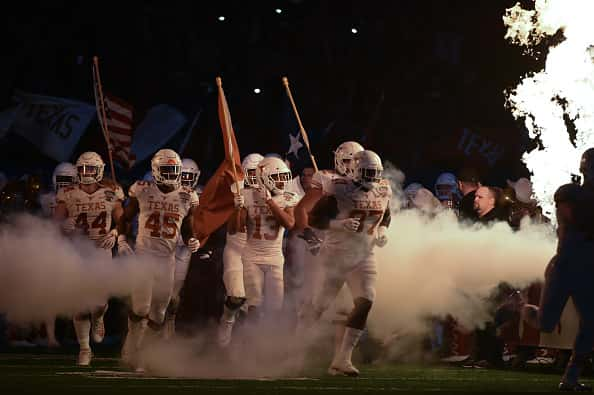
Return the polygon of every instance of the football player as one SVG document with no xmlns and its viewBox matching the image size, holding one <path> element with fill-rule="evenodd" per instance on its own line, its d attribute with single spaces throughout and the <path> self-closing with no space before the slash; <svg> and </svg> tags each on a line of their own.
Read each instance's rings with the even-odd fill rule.
<svg viewBox="0 0 594 395">
<path fill-rule="evenodd" d="M 242 259 L 242 254 L 247 241 L 247 229 L 245 225 L 245 219 L 239 219 L 240 225 L 237 229 L 237 218 L 233 215 L 228 222 L 228 228 L 223 255 L 223 280 L 226 292 L 226 297 L 222 315 L 219 324 L 217 334 L 217 342 L 221 347 L 225 347 L 230 343 L 234 324 L 238 313 L 246 301 L 244 282 L 244 271 Z M 244 207 L 246 194 L 252 189 L 258 190 L 260 187 L 256 175 L 257 166 L 265 158 L 256 152 L 248 155 L 243 159 L 242 166 L 244 173 L 244 187 L 239 194 L 235 193 L 235 183 L 230 187 L 235 194 L 235 206 L 239 211 Z"/>
<path fill-rule="evenodd" d="M 328 198 L 319 202 L 311 212 L 310 223 L 314 227 L 325 230 L 325 238 L 320 255 L 324 270 L 321 291 L 315 294 L 311 319 L 318 319 L 329 306 L 345 283 L 349 288 L 353 299 L 354 307 L 347 318 L 344 332 L 329 369 L 329 373 L 334 375 L 341 374 L 356 377 L 360 372 L 353 365 L 351 359 L 353 349 L 357 344 L 364 330 L 369 312 L 375 298 L 375 286 L 377 274 L 373 246 L 383 247 L 387 242 L 386 231 L 391 219 L 389 205 L 392 195 L 392 191 L 388 181 L 382 178 L 383 167 L 380 157 L 372 151 L 364 150 L 355 155 L 355 171 L 353 179 L 343 178 L 334 178 L 325 191 Z"/>
<path fill-rule="evenodd" d="M 187 275 L 191 259 L 192 253 L 179 236 L 175 256 L 175 267 L 173 291 L 169 305 L 166 312 L 166 322 L 164 330 L 164 336 L 166 339 L 172 337 L 175 333 L 175 321 L 177 312 L 180 302 L 179 296 Z M 181 181 L 181 185 L 195 191 L 198 196 L 197 188 L 198 181 L 201 172 L 198 166 L 194 160 L 187 158 L 182 159 Z"/>
<path fill-rule="evenodd" d="M 151 330 L 147 335 L 158 337 L 164 324 L 166 310 L 169 304 L 173 288 L 175 267 L 175 254 L 180 233 L 191 253 L 196 252 L 200 246 L 200 242 L 192 234 L 192 211 L 198 204 L 198 196 L 192 188 L 181 185 L 182 162 L 178 154 L 170 149 L 161 149 L 151 159 L 151 168 L 154 181 L 137 181 L 129 188 L 129 202 L 119 223 L 118 250 L 120 254 L 144 256 L 155 264 L 146 268 L 150 271 L 150 280 L 143 283 L 133 290 L 131 300 L 132 305 L 128 321 L 128 333 L 122 351 L 122 361 L 141 372 L 145 369 L 138 353 L 147 327 Z M 138 233 L 135 246 L 135 253 L 130 247 L 124 234 L 128 224 L 132 221 L 138 213 Z"/>
<path fill-rule="evenodd" d="M 339 145 L 334 153 L 334 171 L 330 170 L 321 170 L 313 174 L 310 188 L 299 202 L 295 209 L 296 230 L 304 232 L 301 237 L 308 243 L 310 251 L 315 254 L 319 251 L 321 242 L 324 238 L 324 231 L 319 229 L 313 230 L 309 225 L 308 217 L 311 211 L 318 201 L 328 195 L 328 191 L 334 179 L 352 179 L 355 173 L 355 163 L 354 158 L 356 154 L 364 150 L 364 149 L 358 142 L 348 141 Z M 304 279 L 305 289 L 301 291 L 300 311 L 307 305 L 311 305 L 311 299 L 313 298 L 315 279 L 320 276 L 320 267 L 314 259 L 309 259 L 310 263 L 304 270 Z"/>
<path fill-rule="evenodd" d="M 123 190 L 118 186 L 103 179 L 105 164 L 100 155 L 94 152 L 85 152 L 79 156 L 75 164 L 77 171 L 78 184 L 58 189 L 56 193 L 56 206 L 53 218 L 61 222 L 62 230 L 65 234 L 70 235 L 76 232 L 82 233 L 95 242 L 98 248 L 103 249 L 108 257 L 112 258 L 112 249 L 116 242 L 118 233 L 116 229 L 112 229 L 112 222 L 118 222 L 123 212 L 122 205 L 124 198 Z M 80 349 L 78 359 L 78 365 L 88 366 L 91 360 L 92 354 L 89 342 L 89 331 L 91 331 L 94 340 L 97 344 L 103 340 L 105 333 L 103 317 L 107 308 L 107 303 L 91 312 L 82 312 L 74 316 L 74 326 Z"/>
<path fill-rule="evenodd" d="M 458 181 L 455 175 L 451 173 L 445 172 L 447 173 L 441 173 L 437 178 L 434 187 L 435 191 L 435 195 L 437 198 L 445 208 L 452 209 L 457 213 L 459 201 Z"/>
<path fill-rule="evenodd" d="M 284 297 L 283 269 L 284 261 L 282 246 L 285 229 L 291 230 L 295 223 L 293 211 L 298 199 L 295 194 L 285 191 L 285 187 L 291 180 L 291 172 L 283 160 L 273 157 L 266 157 L 257 165 L 256 176 L 260 188 L 246 188 L 245 199 L 245 207 L 247 227 L 247 242 L 242 255 L 242 259 L 244 271 L 244 281 L 248 307 L 248 318 L 258 320 L 262 312 L 262 307 L 274 317 L 282 308 Z"/>
<path fill-rule="evenodd" d="M 46 193 L 40 194 L 39 201 L 41 208 L 43 217 L 48 218 L 52 218 L 54 214 L 57 203 L 56 200 L 56 193 L 60 189 L 74 185 L 77 181 L 77 171 L 75 166 L 68 162 L 64 162 L 57 165 L 52 174 L 52 183 L 53 189 Z M 57 341 L 55 335 L 55 318 L 47 320 L 44 324 L 46 329 L 48 343 L 48 347 L 52 348 L 59 347 L 59 343 Z"/>
</svg>

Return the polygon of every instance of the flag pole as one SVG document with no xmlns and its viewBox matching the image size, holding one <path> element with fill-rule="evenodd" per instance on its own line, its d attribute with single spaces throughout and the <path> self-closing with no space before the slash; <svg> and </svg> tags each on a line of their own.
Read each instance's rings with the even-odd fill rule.
<svg viewBox="0 0 594 395">
<path fill-rule="evenodd" d="M 230 120 L 228 116 L 228 107 L 225 112 L 225 131 L 227 135 L 227 140 L 229 156 L 229 160 L 231 164 L 233 175 L 236 185 L 236 189 L 235 196 L 239 196 L 241 192 L 240 188 L 240 184 L 238 179 L 237 174 L 234 158 L 233 146 L 230 131 L 232 126 Z M 222 81 L 221 77 L 216 76 L 216 82 L 218 89 L 219 96 L 223 98 L 226 106 L 226 100 L 222 86 Z M 239 231 L 241 224 L 240 225 L 241 219 L 240 215 L 236 215 L 236 227 L 237 231 Z M 238 212 L 240 210 L 235 210 Z"/>
<path fill-rule="evenodd" d="M 309 141 L 308 136 L 303 126 L 298 112 L 290 90 L 288 79 L 287 77 L 282 77 L 282 82 L 286 89 L 287 94 L 291 103 L 293 110 L 299 126 L 302 137 L 307 149 L 315 171 L 318 172 L 318 167 L 314 157 L 311 150 Z"/>
<path fill-rule="evenodd" d="M 94 79 L 96 82 L 96 104 L 100 118 L 100 124 L 107 146 L 108 150 L 108 154 L 113 183 L 117 183 L 115 173 L 113 158 L 113 150 L 110 139 L 109 131 L 107 126 L 107 122 L 106 113 L 104 105 L 104 99 L 102 90 L 102 86 L 100 77 L 99 68 L 98 57 L 94 55 L 93 60 L 93 71 Z"/>
</svg>

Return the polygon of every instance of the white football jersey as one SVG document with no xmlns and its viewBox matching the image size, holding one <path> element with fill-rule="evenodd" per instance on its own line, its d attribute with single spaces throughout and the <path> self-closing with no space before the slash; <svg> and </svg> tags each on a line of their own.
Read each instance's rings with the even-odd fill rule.
<svg viewBox="0 0 594 395">
<path fill-rule="evenodd" d="M 338 212 L 335 219 L 360 218 L 360 225 L 357 232 L 353 232 L 338 230 L 327 230 L 324 247 L 335 252 L 359 252 L 364 253 L 372 250 L 379 225 L 383 218 L 392 196 L 392 190 L 387 180 L 382 180 L 376 188 L 366 192 L 362 187 L 347 179 L 337 177 L 330 185 L 328 193 L 336 199 Z"/>
<path fill-rule="evenodd" d="M 137 181 L 129 188 L 129 196 L 137 199 L 139 204 L 138 231 L 136 242 L 136 248 L 161 256 L 170 256 L 174 254 L 178 240 L 180 236 L 180 231 L 183 220 L 188 214 L 191 208 L 197 206 L 199 202 L 198 195 L 193 189 L 183 186 L 168 193 L 163 193 L 153 181 Z"/>
<path fill-rule="evenodd" d="M 246 189 L 245 198 L 245 206 L 247 209 L 247 241 L 242 258 L 261 264 L 281 264 L 283 261 L 282 245 L 285 228 L 280 224 L 266 203 L 259 189 Z M 281 195 L 273 196 L 274 202 L 281 208 L 294 207 L 298 202 L 298 196 L 290 192 L 285 192 Z"/>
<path fill-rule="evenodd" d="M 52 191 L 47 193 L 41 194 L 39 198 L 39 202 L 41 207 L 43 216 L 47 218 L 51 218 L 53 216 L 55 209 L 57 205 L 56 198 L 56 193 Z"/>
<path fill-rule="evenodd" d="M 332 184 L 333 180 L 338 179 L 349 179 L 345 176 L 340 175 L 333 170 L 320 170 L 315 173 L 312 177 L 311 185 L 312 189 L 321 189 L 325 196 L 330 191 L 332 191 Z"/>
<path fill-rule="evenodd" d="M 69 218 L 75 218 L 75 225 L 77 229 L 81 230 L 92 240 L 96 240 L 100 239 L 110 231 L 112 223 L 112 212 L 115 205 L 124 200 L 124 194 L 122 188 L 118 186 L 114 188 L 107 186 L 102 186 L 91 194 L 83 191 L 78 184 L 62 188 L 57 192 L 56 199 L 58 203 L 64 202 L 67 209 Z"/>
</svg>

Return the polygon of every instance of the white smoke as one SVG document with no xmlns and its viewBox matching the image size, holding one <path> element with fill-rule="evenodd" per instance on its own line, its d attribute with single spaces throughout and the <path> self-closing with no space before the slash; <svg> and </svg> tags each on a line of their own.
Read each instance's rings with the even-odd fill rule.
<svg viewBox="0 0 594 395">
<path fill-rule="evenodd" d="M 506 223 L 498 223 L 491 227 L 461 225 L 451 211 L 445 210 L 430 220 L 415 210 L 407 210 L 394 216 L 389 231 L 389 243 L 382 249 L 377 248 L 375 253 L 378 263 L 377 297 L 369 321 L 370 328 L 381 337 L 404 331 L 418 333 L 426 330 L 426 317 L 452 315 L 464 326 L 470 329 L 481 326 L 490 318 L 488 314 L 490 303 L 487 297 L 500 282 L 506 282 L 515 287 L 521 288 L 534 281 L 543 279 L 544 268 L 554 253 L 555 239 L 549 227 L 526 224 L 522 230 L 514 233 Z"/>
<path fill-rule="evenodd" d="M 522 223 L 521 231 L 513 232 L 506 222 L 497 223 L 492 226 L 461 224 L 452 210 L 440 208 L 436 211 L 424 213 L 420 210 L 393 210 L 392 221 L 388 231 L 389 243 L 383 248 L 376 248 L 375 253 L 378 267 L 377 294 L 369 319 L 368 325 L 373 334 L 384 340 L 396 336 L 407 334 L 396 346 L 409 347 L 405 339 L 410 339 L 414 342 L 428 330 L 428 318 L 452 316 L 464 327 L 470 330 L 492 319 L 490 312 L 494 305 L 489 296 L 502 281 L 519 290 L 532 282 L 542 280 L 545 268 L 555 250 L 556 236 L 551 225 L 534 225 L 527 219 Z M 393 190 L 400 191 L 402 179 L 400 170 L 393 169 L 395 176 L 385 175 L 390 179 L 399 181 L 392 184 Z M 391 207 L 399 207 L 393 200 Z"/>
<path fill-rule="evenodd" d="M 109 297 L 129 295 L 137 281 L 146 281 L 148 261 L 140 264 L 133 259 L 111 259 L 108 252 L 96 248 L 94 244 L 85 238 L 69 240 L 61 236 L 59 229 L 50 221 L 27 215 L 19 215 L 9 224 L 3 224 L 0 228 L 0 312 L 6 313 L 9 320 L 16 322 L 30 322 L 41 321 L 59 315 L 71 316 L 106 303 Z"/>
<path fill-rule="evenodd" d="M 554 192 L 560 185 L 570 182 L 572 174 L 579 174 L 579 158 L 586 149 L 594 146 L 594 65 L 593 61 L 594 29 L 592 18 L 594 11 L 594 2 L 587 0 L 535 0 L 535 10 L 525 10 L 518 4 L 507 10 L 503 20 L 508 29 L 505 37 L 514 43 L 531 48 L 547 36 L 552 36 L 561 30 L 564 40 L 558 44 L 549 48 L 544 69 L 522 79 L 516 88 L 507 94 L 513 117 L 524 119 L 531 138 L 540 138 L 542 148 L 524 154 L 523 159 L 531 173 L 535 196 L 543 208 L 544 213 L 554 220 Z M 575 125 L 577 132 L 574 144 L 570 140 L 564 117 Z"/>
</svg>

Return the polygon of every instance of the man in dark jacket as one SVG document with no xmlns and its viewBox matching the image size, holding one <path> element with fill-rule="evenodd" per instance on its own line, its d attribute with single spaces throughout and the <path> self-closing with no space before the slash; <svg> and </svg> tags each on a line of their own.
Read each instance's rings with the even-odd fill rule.
<svg viewBox="0 0 594 395">
<path fill-rule="evenodd" d="M 481 186 L 479 177 L 477 172 L 470 168 L 464 168 L 457 174 L 458 184 L 458 188 L 463 196 L 460 201 L 459 206 L 459 213 L 460 219 L 474 221 L 478 218 L 477 214 L 474 208 L 475 192 Z"/>
<path fill-rule="evenodd" d="M 481 186 L 475 191 L 474 207 L 477 217 L 478 222 L 485 224 L 495 221 L 506 221 L 507 217 L 506 212 L 499 205 L 501 191 L 497 188 L 485 186 Z"/>
</svg>

